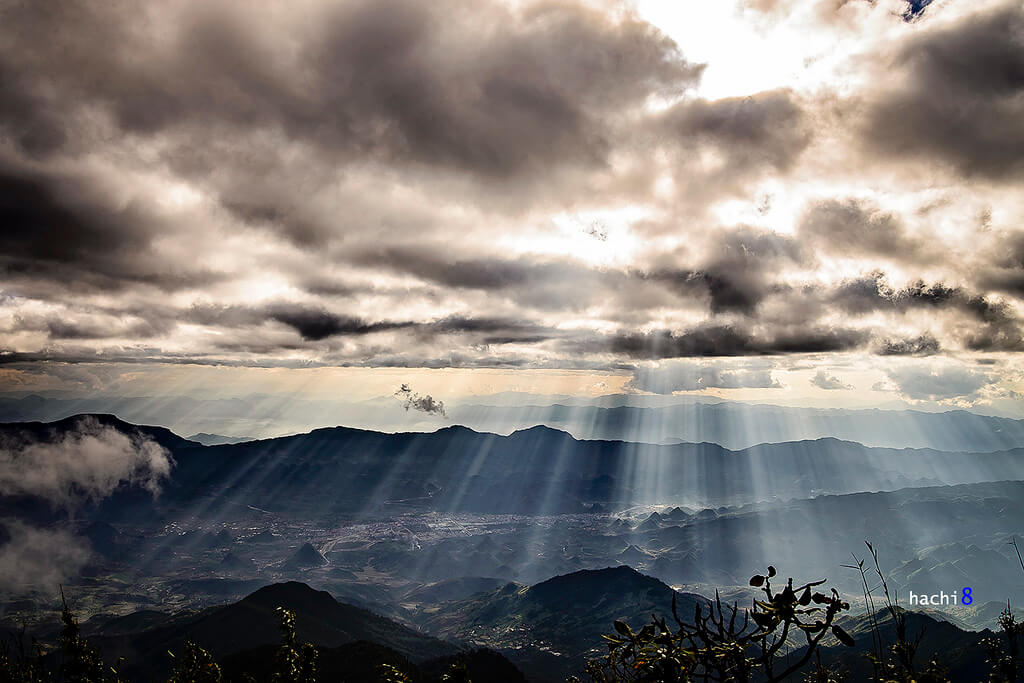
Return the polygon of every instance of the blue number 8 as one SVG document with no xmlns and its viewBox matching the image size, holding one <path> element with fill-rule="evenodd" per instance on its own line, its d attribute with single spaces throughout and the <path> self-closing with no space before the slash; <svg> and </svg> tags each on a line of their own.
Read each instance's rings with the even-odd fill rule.
<svg viewBox="0 0 1024 683">
<path fill-rule="evenodd" d="M 962 590 L 962 605 L 969 605 L 973 602 L 971 594 L 972 590 L 970 587 L 964 587 Z"/>
</svg>

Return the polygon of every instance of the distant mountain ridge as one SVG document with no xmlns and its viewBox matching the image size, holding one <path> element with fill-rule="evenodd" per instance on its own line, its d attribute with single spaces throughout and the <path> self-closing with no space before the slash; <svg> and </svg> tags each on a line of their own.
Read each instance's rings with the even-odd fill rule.
<svg viewBox="0 0 1024 683">
<path fill-rule="evenodd" d="M 191 441 L 195 441 L 204 445 L 221 445 L 238 443 L 255 440 L 249 437 L 236 437 L 200 432 L 185 438 Z"/>
<path fill-rule="evenodd" d="M 830 436 L 878 447 L 906 447 L 985 452 L 1024 447 L 1024 420 L 983 415 L 962 410 L 925 412 L 908 409 L 830 409 L 790 407 L 675 396 L 621 395 L 574 399 L 567 397 L 514 394 L 446 402 L 450 420 L 483 431 L 505 434 L 537 423 L 566 430 L 578 437 L 661 443 L 674 441 L 715 443 L 737 450 L 757 444 L 805 440 Z M 389 397 L 360 401 L 319 400 L 263 395 L 224 399 L 198 399 L 184 396 L 152 397 L 102 397 L 75 399 L 35 396 L 0 396 L 0 422 L 35 420 L 50 421 L 81 413 L 114 413 L 133 423 L 172 426 L 182 434 L 243 434 L 263 439 L 270 424 L 276 433 L 303 433 L 319 425 L 344 423 L 381 431 L 431 431 L 444 422 L 438 416 L 405 412 L 400 402 Z"/>
<path fill-rule="evenodd" d="M 34 421 L 11 423 L 0 423 L 0 447 L 17 448 L 21 445 L 39 442 L 53 442 L 67 435 L 91 431 L 95 428 L 112 428 L 126 435 L 149 438 L 160 445 L 173 451 L 203 445 L 182 437 L 165 427 L 134 424 L 123 420 L 112 414 L 77 414 L 49 422 Z"/>
<path fill-rule="evenodd" d="M 982 454 L 955 453 L 925 449 L 877 449 L 835 439 L 761 445 L 735 452 L 711 443 L 660 445 L 614 441 L 580 441 L 565 432 L 538 426 L 502 436 L 453 425 L 430 433 L 385 433 L 342 427 L 318 429 L 306 434 L 235 444 L 207 446 L 181 438 L 164 428 L 132 425 L 109 415 L 76 416 L 53 423 L 17 423 L 0 425 L 0 443 L 16 444 L 27 439 L 53 439 L 89 424 L 101 424 L 132 434 L 149 436 L 170 450 L 176 464 L 159 502 L 190 504 L 206 499 L 213 506 L 258 504 L 281 513 L 338 514 L 377 507 L 536 514 L 578 512 L 596 505 L 691 504 L 704 507 L 780 498 L 941 485 L 1024 479 L 1024 449 Z"/>
<path fill-rule="evenodd" d="M 905 447 L 977 452 L 1000 451 L 1024 446 L 1024 420 L 982 415 L 961 410 L 936 413 L 907 410 L 798 408 L 729 402 L 709 403 L 697 402 L 656 406 L 555 404 L 546 406 L 511 406 L 496 408 L 480 405 L 464 405 L 450 411 L 451 418 L 479 429 L 503 433 L 539 422 L 551 427 L 565 430 L 580 438 L 668 443 L 673 441 L 715 443 L 731 449 L 743 449 L 759 443 L 777 443 L 831 437 L 881 447 L 901 448 Z"/>
</svg>

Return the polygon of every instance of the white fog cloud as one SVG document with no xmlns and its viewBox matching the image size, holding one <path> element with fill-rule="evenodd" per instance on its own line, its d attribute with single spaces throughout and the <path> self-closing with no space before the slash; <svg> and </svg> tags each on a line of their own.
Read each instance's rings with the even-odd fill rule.
<svg viewBox="0 0 1024 683">
<path fill-rule="evenodd" d="M 57 507 L 72 509 L 88 502 L 96 502 L 110 495 L 120 486 L 138 486 L 155 495 L 159 492 L 161 481 L 169 475 L 173 463 L 170 454 L 160 445 L 149 439 L 128 436 L 111 427 L 104 427 L 93 421 L 84 421 L 77 430 L 54 442 L 41 442 L 0 448 L 0 490 L 9 495 L 28 495 L 44 498 Z"/>
</svg>

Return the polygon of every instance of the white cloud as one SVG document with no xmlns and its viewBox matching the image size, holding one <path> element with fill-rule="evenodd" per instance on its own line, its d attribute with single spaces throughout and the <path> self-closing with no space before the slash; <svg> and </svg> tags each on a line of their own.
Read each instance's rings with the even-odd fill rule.
<svg viewBox="0 0 1024 683">
<path fill-rule="evenodd" d="M 898 392 L 905 398 L 916 401 L 947 401 L 970 402 L 978 399 L 983 389 L 997 382 L 997 377 L 990 373 L 959 366 L 938 367 L 914 365 L 908 365 L 887 371 L 890 379 L 896 386 Z"/>
<path fill-rule="evenodd" d="M 89 560 L 91 553 L 85 541 L 64 528 L 36 528 L 14 519 L 0 519 L 0 533 L 7 537 L 5 542 L 0 542 L 0 589 L 7 590 L 28 587 L 39 587 L 53 590 L 61 583 L 75 576 L 80 568 Z"/>
<path fill-rule="evenodd" d="M 829 374 L 823 370 L 819 370 L 810 381 L 812 385 L 820 389 L 827 390 L 852 390 L 853 386 L 845 383 L 835 376 Z"/>
<path fill-rule="evenodd" d="M 57 507 L 72 509 L 88 502 L 95 502 L 107 497 L 120 486 L 138 486 L 154 494 L 159 492 L 161 481 L 169 475 L 173 463 L 167 450 L 148 438 L 131 437 L 112 428 L 103 426 L 92 420 L 86 420 L 75 431 L 64 435 L 59 441 L 11 445 L 0 448 L 0 488 L 6 495 L 26 495 L 44 498 Z"/>
<path fill-rule="evenodd" d="M 677 391 L 700 391 L 713 388 L 728 389 L 751 388 L 782 388 L 782 384 L 775 378 L 770 367 L 746 367 L 742 364 L 706 363 L 683 361 L 667 361 L 651 366 L 639 366 L 634 370 L 633 377 L 624 387 L 629 390 L 644 391 L 660 394 L 670 394 Z"/>
</svg>

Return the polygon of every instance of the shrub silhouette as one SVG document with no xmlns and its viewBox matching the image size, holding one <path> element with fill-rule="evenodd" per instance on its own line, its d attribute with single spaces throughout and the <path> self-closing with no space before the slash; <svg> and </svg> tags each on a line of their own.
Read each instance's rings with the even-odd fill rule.
<svg viewBox="0 0 1024 683">
<path fill-rule="evenodd" d="M 99 654 L 81 635 L 81 630 L 78 622 L 71 611 L 61 589 L 62 608 L 60 642 L 62 657 L 60 669 L 60 679 L 66 683 L 120 683 L 116 669 L 106 666 Z"/>
<path fill-rule="evenodd" d="M 43 683 L 51 679 L 42 664 L 42 653 L 37 644 L 33 643 L 35 647 L 35 655 L 30 655 L 26 646 L 26 635 L 24 627 L 19 634 L 15 643 L 4 641 L 0 646 L 0 683 Z"/>
<path fill-rule="evenodd" d="M 221 683 L 222 679 L 221 669 L 208 652 L 191 641 L 187 640 L 178 656 L 172 655 L 175 660 L 174 669 L 168 683 Z"/>
<path fill-rule="evenodd" d="M 1001 613 L 999 618 L 1000 632 L 1003 638 L 988 638 L 984 643 L 989 659 L 989 663 L 992 668 L 989 679 L 990 683 L 1010 683 L 1018 681 L 1021 672 L 1020 651 L 1020 642 L 1024 634 L 1024 624 L 1017 621 L 1011 610 L 1009 601 Z M 1014 547 L 1023 573 L 1024 571 L 1024 562 L 1015 538 L 1009 543 Z"/>
<path fill-rule="evenodd" d="M 277 668 L 271 679 L 275 683 L 316 683 L 316 649 L 311 643 L 298 644 L 295 627 L 295 613 L 278 606 L 277 610 L 280 620 L 280 628 L 282 635 L 282 643 L 277 653 L 276 660 Z"/>
<path fill-rule="evenodd" d="M 615 634 L 606 636 L 610 653 L 589 663 L 584 673 L 594 683 L 615 683 L 627 681 L 660 681 L 675 683 L 694 680 L 747 682 L 752 680 L 779 681 L 786 679 L 808 663 L 822 639 L 830 633 L 846 646 L 854 646 L 853 640 L 834 620 L 850 607 L 833 588 L 828 594 L 812 590 L 826 582 L 821 580 L 795 586 L 791 577 L 780 591 L 773 588 L 772 580 L 778 572 L 770 565 L 766 574 L 753 575 L 749 584 L 764 593 L 764 599 L 754 599 L 750 609 L 740 610 L 736 604 L 724 607 L 717 592 L 714 600 L 707 608 L 697 604 L 691 621 L 684 621 L 678 613 L 675 594 L 672 603 L 673 627 L 663 618 L 655 617 L 637 633 L 621 620 L 614 623 Z M 798 661 L 786 664 L 780 654 L 791 638 L 802 633 L 805 640 L 806 652 Z"/>
</svg>

